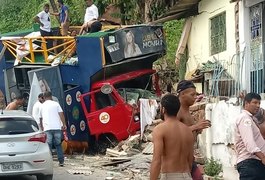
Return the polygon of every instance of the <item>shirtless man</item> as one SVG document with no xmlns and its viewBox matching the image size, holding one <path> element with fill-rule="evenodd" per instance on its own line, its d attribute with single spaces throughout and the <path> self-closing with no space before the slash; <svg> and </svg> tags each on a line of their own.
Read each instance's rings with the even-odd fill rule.
<svg viewBox="0 0 265 180">
<path fill-rule="evenodd" d="M 211 125 L 210 121 L 206 120 L 201 120 L 196 123 L 195 124 L 194 117 L 190 114 L 189 107 L 193 105 L 196 99 L 196 89 L 194 85 L 191 81 L 184 80 L 178 83 L 177 92 L 180 100 L 181 106 L 181 107 L 177 116 L 179 120 L 185 124 L 190 128 L 193 133 L 194 137 L 194 142 L 196 142 L 197 136 L 198 134 L 202 132 L 202 130 L 211 126 Z M 202 180 L 203 178 L 200 172 L 195 163 L 193 163 L 192 172 L 192 174 L 193 180 Z"/>
<path fill-rule="evenodd" d="M 19 96 L 17 97 L 16 97 L 14 101 L 8 104 L 8 107 L 7 105 L 6 110 L 18 110 L 19 107 L 23 105 L 24 101 L 24 97 L 20 96 Z"/>
<path fill-rule="evenodd" d="M 191 167 L 193 160 L 193 149 L 194 139 L 191 130 L 184 124 L 179 121 L 176 117 L 180 107 L 180 102 L 177 96 L 170 94 L 166 94 L 161 101 L 161 117 L 164 122 L 156 126 L 153 132 L 153 140 L 154 146 L 153 157 L 151 165 L 150 176 L 150 180 L 157 180 L 161 170 L 161 180 L 192 180 L 190 172 L 191 172 Z"/>
</svg>

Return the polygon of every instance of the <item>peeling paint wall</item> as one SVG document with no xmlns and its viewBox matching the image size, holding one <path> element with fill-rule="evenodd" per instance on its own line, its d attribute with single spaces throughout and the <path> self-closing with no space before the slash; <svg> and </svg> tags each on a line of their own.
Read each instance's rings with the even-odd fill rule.
<svg viewBox="0 0 265 180">
<path fill-rule="evenodd" d="M 235 3 L 230 3 L 230 0 L 202 0 L 199 4 L 199 15 L 192 17 L 192 25 L 190 34 L 188 44 L 189 57 L 187 65 L 187 73 L 195 69 L 203 63 L 209 60 L 213 60 L 213 58 L 210 54 L 210 19 L 223 12 L 226 12 L 226 30 L 227 46 L 226 51 L 214 55 L 217 59 L 224 60 L 231 60 L 236 52 L 235 28 L 235 15 L 234 11 Z"/>
<path fill-rule="evenodd" d="M 205 114 L 206 119 L 210 120 L 212 124 L 212 127 L 205 130 L 203 132 L 198 138 L 199 144 L 200 149 L 204 155 L 208 158 L 213 157 L 220 160 L 225 167 L 234 167 L 236 160 L 235 152 L 233 148 L 234 140 L 234 131 L 236 118 L 240 114 L 241 110 L 241 106 L 235 106 L 229 102 L 221 101 L 219 102 L 206 105 L 205 109 L 206 115 Z M 207 109 L 210 109 L 210 113 L 211 114 L 207 115 Z"/>
</svg>

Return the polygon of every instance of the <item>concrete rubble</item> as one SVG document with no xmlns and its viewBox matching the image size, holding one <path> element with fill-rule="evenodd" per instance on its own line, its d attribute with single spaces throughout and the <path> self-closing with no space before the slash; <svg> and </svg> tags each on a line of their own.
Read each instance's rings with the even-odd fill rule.
<svg viewBox="0 0 265 180">
<path fill-rule="evenodd" d="M 65 160 L 66 167 L 69 167 L 68 173 L 73 174 L 83 174 L 84 176 L 93 177 L 93 178 L 98 177 L 108 180 L 122 179 L 127 180 L 145 180 L 149 179 L 149 171 L 152 158 L 153 150 L 152 136 L 152 132 L 156 125 L 157 125 L 163 121 L 161 119 L 157 120 L 154 120 L 152 124 L 147 126 L 144 132 L 143 139 L 140 139 L 140 134 L 135 135 L 130 137 L 126 140 L 122 141 L 115 147 L 111 149 L 108 148 L 106 151 L 106 155 L 89 156 L 85 155 L 75 155 L 71 156 Z M 200 155 L 199 151 L 195 151 L 195 155 L 196 159 L 202 163 L 204 157 Z M 195 111 L 199 111 L 203 108 L 196 109 L 195 107 Z"/>
<path fill-rule="evenodd" d="M 159 124 L 163 120 L 154 120 L 152 124 L 146 127 L 144 135 L 142 140 L 140 140 L 140 134 L 135 135 L 130 137 L 126 140 L 122 141 L 115 147 L 111 149 L 108 148 L 105 155 L 90 156 L 84 155 L 72 155 L 65 159 L 65 166 L 67 166 L 67 172 L 71 174 L 82 174 L 88 177 L 101 177 L 102 179 L 111 180 L 119 179 L 123 178 L 125 180 L 145 180 L 149 179 L 149 171 L 152 158 L 153 149 L 152 136 L 151 134 L 155 126 Z"/>
</svg>

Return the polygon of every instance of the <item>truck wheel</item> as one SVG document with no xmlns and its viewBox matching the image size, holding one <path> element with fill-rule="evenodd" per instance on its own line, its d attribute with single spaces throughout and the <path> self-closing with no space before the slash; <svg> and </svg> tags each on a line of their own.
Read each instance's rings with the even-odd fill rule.
<svg viewBox="0 0 265 180">
<path fill-rule="evenodd" d="M 100 136 L 98 142 L 98 153 L 102 154 L 106 154 L 107 147 L 108 148 L 112 148 L 116 146 L 117 144 L 118 146 L 118 142 L 117 140 L 113 135 L 109 134 L 104 134 Z"/>
</svg>

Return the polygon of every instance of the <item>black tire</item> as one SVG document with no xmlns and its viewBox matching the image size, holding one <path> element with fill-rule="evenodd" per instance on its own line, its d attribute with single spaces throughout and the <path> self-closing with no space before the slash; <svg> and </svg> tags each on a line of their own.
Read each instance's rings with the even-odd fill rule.
<svg viewBox="0 0 265 180">
<path fill-rule="evenodd" d="M 53 174 L 51 175 L 37 175 L 37 180 L 53 180 Z"/>
<path fill-rule="evenodd" d="M 106 153 L 107 148 L 111 148 L 115 147 L 118 143 L 117 139 L 112 135 L 110 134 L 102 134 L 99 139 L 97 143 L 98 147 L 98 153 L 101 154 L 105 155 Z"/>
</svg>

